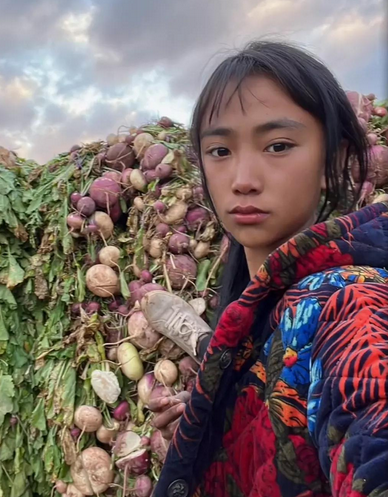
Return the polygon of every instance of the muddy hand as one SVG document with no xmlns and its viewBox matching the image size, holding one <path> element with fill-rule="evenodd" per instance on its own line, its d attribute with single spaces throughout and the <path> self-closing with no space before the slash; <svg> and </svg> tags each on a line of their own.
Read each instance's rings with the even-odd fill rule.
<svg viewBox="0 0 388 497">
<path fill-rule="evenodd" d="M 175 395 L 159 397 L 151 400 L 148 406 L 151 411 L 156 413 L 153 420 L 153 426 L 161 431 L 162 437 L 170 441 L 178 424 L 181 416 L 185 409 L 186 404 L 190 398 L 190 393 L 186 392 L 180 392 L 179 394 Z"/>
</svg>

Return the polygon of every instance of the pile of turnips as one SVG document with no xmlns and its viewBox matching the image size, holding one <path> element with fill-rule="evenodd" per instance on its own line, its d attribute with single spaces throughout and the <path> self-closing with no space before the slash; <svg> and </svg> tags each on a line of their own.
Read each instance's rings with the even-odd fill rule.
<svg viewBox="0 0 388 497">
<path fill-rule="evenodd" d="M 141 311 L 140 301 L 152 290 L 172 292 L 189 301 L 195 312 L 209 322 L 218 302 L 217 291 L 229 244 L 204 199 L 197 162 L 190 146 L 187 129 L 163 117 L 157 123 L 129 129 L 123 128 L 103 141 L 78 145 L 42 166 L 23 160 L 4 149 L 0 150 L 0 202 L 5 207 L 0 214 L 0 492 L 4 497 L 57 496 L 78 497 L 93 495 L 146 497 L 150 496 L 166 456 L 168 444 L 152 425 L 153 414 L 146 408 L 152 398 L 192 390 L 199 365 L 173 343 L 152 328 Z M 388 102 L 376 103 L 374 98 L 349 91 L 348 96 L 370 143 L 371 170 L 364 185 L 362 205 L 369 204 L 388 188 L 387 140 L 388 136 Z M 352 173 L 355 184 L 359 181 L 357 163 L 353 160 Z"/>
<path fill-rule="evenodd" d="M 362 186 L 362 197 L 360 203 L 373 201 L 375 192 L 379 193 L 378 189 L 384 190 L 388 185 L 388 101 L 377 103 L 375 95 L 371 94 L 367 96 L 351 91 L 346 93 L 350 102 L 366 135 L 369 145 L 369 160 L 370 164 L 367 179 Z M 352 163 L 352 175 L 356 185 L 359 181 L 359 164 L 355 158 Z"/>
<path fill-rule="evenodd" d="M 38 437 L 40 449 L 39 468 L 29 468 L 34 494 L 50 496 L 53 491 L 66 496 L 113 495 L 149 496 L 161 470 L 168 444 L 152 425 L 152 413 L 146 408 L 151 398 L 192 389 L 199 365 L 173 343 L 152 329 L 141 310 L 140 302 L 147 293 L 154 290 L 173 292 L 192 304 L 194 310 L 208 321 L 217 303 L 217 286 L 228 244 L 204 200 L 199 171 L 191 151 L 186 130 L 165 117 L 158 123 L 108 136 L 106 141 L 76 146 L 31 174 L 25 197 L 27 204 L 30 237 L 36 248 L 25 283 L 31 315 L 37 334 L 32 352 L 35 404 L 30 422 L 23 423 L 24 429 Z"/>
</svg>

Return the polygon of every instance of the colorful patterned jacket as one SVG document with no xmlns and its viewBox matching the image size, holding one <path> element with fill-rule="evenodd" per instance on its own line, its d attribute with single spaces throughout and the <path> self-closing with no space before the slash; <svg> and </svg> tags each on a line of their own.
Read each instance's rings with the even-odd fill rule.
<svg viewBox="0 0 388 497">
<path fill-rule="evenodd" d="M 175 434 L 154 497 L 260 497 L 338 497 L 388 496 L 388 272 L 383 268 L 388 267 L 388 204 L 376 204 L 351 215 L 318 225 L 298 235 L 271 255 L 238 301 L 229 306 L 220 321 L 206 353 L 192 396 Z"/>
</svg>

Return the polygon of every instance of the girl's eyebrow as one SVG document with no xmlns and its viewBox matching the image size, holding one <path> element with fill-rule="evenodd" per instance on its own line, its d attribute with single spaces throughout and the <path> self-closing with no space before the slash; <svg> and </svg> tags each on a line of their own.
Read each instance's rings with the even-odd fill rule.
<svg viewBox="0 0 388 497">
<path fill-rule="evenodd" d="M 297 129 L 306 128 L 306 126 L 300 122 L 291 119 L 285 118 L 283 119 L 273 120 L 256 126 L 254 130 L 256 134 L 260 134 L 267 133 L 274 130 L 281 129 Z M 220 127 L 216 128 L 211 128 L 211 127 L 204 130 L 201 134 L 201 139 L 206 137 L 223 136 L 231 136 L 235 131 L 231 128 Z"/>
</svg>

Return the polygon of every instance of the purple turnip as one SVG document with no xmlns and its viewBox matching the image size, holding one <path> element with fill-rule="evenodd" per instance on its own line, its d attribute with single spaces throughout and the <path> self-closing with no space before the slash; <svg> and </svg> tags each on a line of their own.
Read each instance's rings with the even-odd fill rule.
<svg viewBox="0 0 388 497">
<path fill-rule="evenodd" d="M 82 194 L 78 192 L 73 192 L 70 197 L 70 201 L 73 207 L 77 207 L 76 206 L 79 201 L 79 200 L 83 198 L 83 196 Z"/>
<path fill-rule="evenodd" d="M 141 167 L 143 171 L 155 169 L 162 161 L 167 154 L 168 153 L 168 149 L 165 145 L 161 144 L 154 144 L 147 149 L 141 162 Z"/>
<path fill-rule="evenodd" d="M 180 289 L 189 281 L 194 282 L 196 277 L 197 271 L 197 265 L 191 257 L 187 255 L 178 255 L 168 259 L 166 264 L 167 270 L 168 275 L 173 289 Z"/>
<path fill-rule="evenodd" d="M 77 204 L 77 209 L 79 213 L 86 217 L 88 217 L 92 215 L 96 210 L 96 205 L 93 199 L 89 197 L 82 197 Z"/>
<path fill-rule="evenodd" d="M 183 233 L 179 232 L 180 233 L 175 233 L 170 237 L 168 245 L 170 251 L 174 254 L 182 254 L 188 252 L 190 241 L 190 240 L 189 236 Z"/>
<path fill-rule="evenodd" d="M 121 188 L 119 184 L 115 181 L 109 178 L 105 177 L 101 177 L 94 180 L 90 187 L 89 192 L 90 197 L 95 201 L 96 205 L 103 208 L 107 209 L 111 207 L 118 202 L 121 192 Z"/>
<path fill-rule="evenodd" d="M 118 420 L 119 421 L 123 421 L 129 418 L 130 412 L 129 405 L 127 401 L 123 401 L 114 409 L 113 414 L 114 419 Z"/>
</svg>

